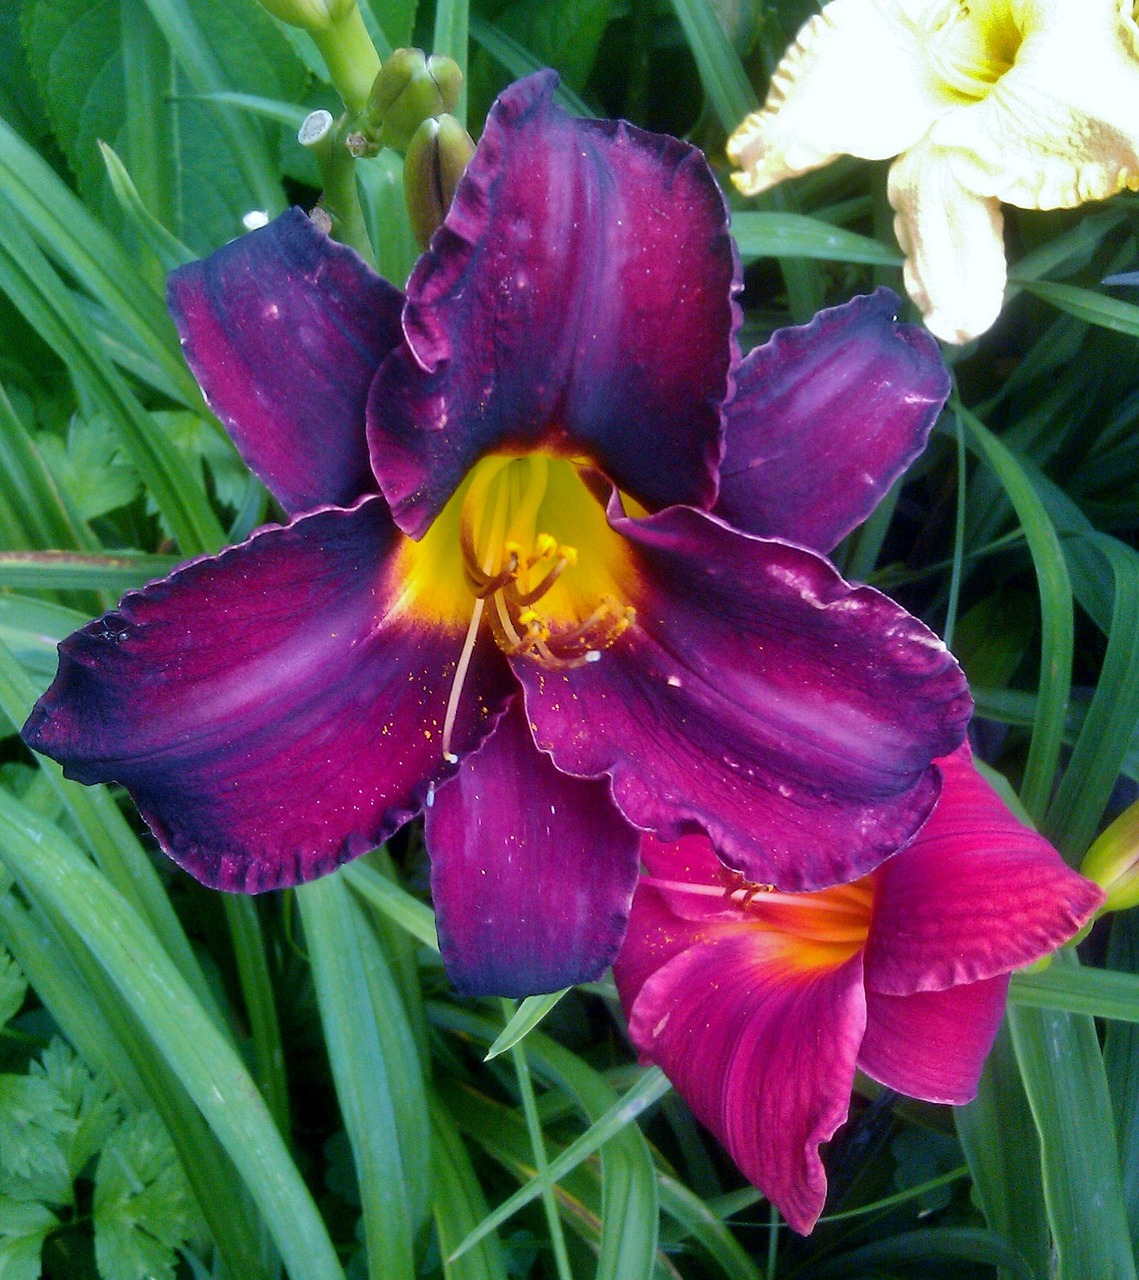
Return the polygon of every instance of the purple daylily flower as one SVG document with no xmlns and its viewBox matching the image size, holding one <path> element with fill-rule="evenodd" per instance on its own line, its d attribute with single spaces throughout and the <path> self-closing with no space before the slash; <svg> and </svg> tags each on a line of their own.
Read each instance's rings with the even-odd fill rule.
<svg viewBox="0 0 1139 1280">
<path fill-rule="evenodd" d="M 933 342 L 894 320 L 895 298 L 883 292 L 828 313 L 737 361 L 738 269 L 721 193 L 698 150 L 622 123 L 571 120 L 552 103 L 553 75 L 520 81 L 499 98 L 447 218 L 401 294 L 295 210 L 171 276 L 169 298 L 190 366 L 242 453 L 291 518 L 147 587 L 60 645 L 60 671 L 25 727 L 25 741 L 61 761 L 72 778 L 125 784 L 168 854 L 208 885 L 252 892 L 312 879 L 378 843 L 423 810 L 444 961 L 461 991 L 525 994 L 595 977 L 617 952 L 637 874 L 639 833 L 707 832 L 722 857 L 752 878 L 802 890 L 860 876 L 909 839 L 934 806 L 940 778 L 931 762 L 961 741 L 970 706 L 961 671 L 932 633 L 877 591 L 845 583 L 822 554 L 865 515 L 922 446 L 948 388 Z"/>
<path fill-rule="evenodd" d="M 827 1183 L 818 1149 L 846 1119 L 856 1068 L 904 1095 L 958 1105 L 974 1098 L 981 1070 L 1004 1011 L 1010 971 L 1039 959 L 1074 936 L 1104 900 L 1100 888 L 1069 869 L 1049 843 L 1014 818 L 973 766 L 965 746 L 941 762 L 943 790 L 932 815 L 913 842 L 869 876 L 854 883 L 796 896 L 732 882 L 705 838 L 691 835 L 670 846 L 646 838 L 643 853 L 649 873 L 636 890 L 626 941 L 613 968 L 633 1041 L 643 1057 L 661 1066 L 699 1119 L 721 1140 L 746 1177 L 761 1189 L 797 1233 L 808 1234 L 823 1209 Z"/>
</svg>

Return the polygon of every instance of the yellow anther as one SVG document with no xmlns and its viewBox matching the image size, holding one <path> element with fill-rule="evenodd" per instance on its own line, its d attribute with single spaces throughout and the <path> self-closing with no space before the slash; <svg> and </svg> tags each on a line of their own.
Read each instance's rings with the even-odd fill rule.
<svg viewBox="0 0 1139 1280">
<path fill-rule="evenodd" d="M 559 549 L 556 539 L 548 533 L 539 533 L 535 540 L 535 560 L 542 560 L 551 558 Z"/>
<path fill-rule="evenodd" d="M 525 627 L 529 627 L 532 623 L 542 623 L 541 617 L 534 609 L 524 609 L 518 616 L 518 623 Z"/>
<path fill-rule="evenodd" d="M 578 561 L 578 553 L 575 547 L 567 545 L 562 545 L 557 548 L 557 555 L 566 562 L 567 566 L 571 567 L 576 565 Z"/>
<path fill-rule="evenodd" d="M 523 549 L 521 544 L 514 540 L 507 540 L 504 544 L 504 553 L 507 563 L 519 564 L 523 558 Z"/>
</svg>

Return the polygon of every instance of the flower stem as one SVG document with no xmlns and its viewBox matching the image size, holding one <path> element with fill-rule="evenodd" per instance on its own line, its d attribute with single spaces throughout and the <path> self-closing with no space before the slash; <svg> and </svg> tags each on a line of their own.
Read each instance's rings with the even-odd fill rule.
<svg viewBox="0 0 1139 1280">
<path fill-rule="evenodd" d="M 365 107 L 374 81 L 380 69 L 380 59 L 365 26 L 358 5 L 353 5 L 347 12 L 324 29 L 313 30 L 311 34 L 327 67 L 332 84 L 343 100 L 351 118 L 357 116 Z"/>
<path fill-rule="evenodd" d="M 338 124 L 327 111 L 315 111 L 305 120 L 298 135 L 299 142 L 314 155 L 320 172 L 323 188 L 322 207 L 332 220 L 332 236 L 356 250 L 369 265 L 375 266 L 372 247 L 368 236 L 357 189 L 353 157 L 345 145 L 348 117 L 344 116 Z"/>
</svg>

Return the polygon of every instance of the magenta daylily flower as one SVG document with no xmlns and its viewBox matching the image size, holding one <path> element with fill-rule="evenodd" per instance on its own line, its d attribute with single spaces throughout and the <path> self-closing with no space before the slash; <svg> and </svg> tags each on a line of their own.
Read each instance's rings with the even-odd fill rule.
<svg viewBox="0 0 1139 1280">
<path fill-rule="evenodd" d="M 897 1092 L 934 1102 L 963 1104 L 972 1098 L 1003 1013 L 1010 971 L 1046 955 L 1073 936 L 1103 901 L 1102 889 L 1069 869 L 1049 843 L 1016 820 L 971 764 L 967 746 L 940 762 L 944 789 L 931 817 L 912 843 L 858 882 L 801 895 L 768 892 L 730 877 L 703 836 L 689 836 L 670 846 L 646 838 L 642 854 L 649 873 L 635 893 L 627 937 L 614 969 L 632 1040 L 644 1058 L 658 1064 L 745 1174 L 802 1235 L 811 1231 L 824 1205 L 827 1181 L 818 1148 L 845 1122 L 856 1068 Z"/>
<path fill-rule="evenodd" d="M 799 890 L 858 877 L 908 840 L 928 815 L 940 788 L 934 761 L 961 741 L 970 704 L 959 668 L 932 633 L 877 591 L 847 584 L 821 554 L 863 517 L 922 446 L 948 388 L 933 341 L 894 320 L 894 298 L 884 292 L 825 314 L 737 361 L 738 271 L 722 197 L 698 150 L 620 123 L 571 120 L 553 104 L 551 73 L 517 83 L 497 101 L 447 218 L 401 294 L 295 210 L 171 276 L 170 303 L 191 368 L 246 459 L 291 518 L 150 585 L 60 645 L 60 671 L 25 727 L 25 741 L 61 761 L 70 777 L 124 784 L 168 854 L 209 886 L 253 892 L 308 880 L 365 851 L 424 810 L 443 957 L 460 990 L 523 995 L 594 977 L 612 960 L 625 929 L 643 830 L 667 839 L 698 829 L 747 876 Z"/>
</svg>

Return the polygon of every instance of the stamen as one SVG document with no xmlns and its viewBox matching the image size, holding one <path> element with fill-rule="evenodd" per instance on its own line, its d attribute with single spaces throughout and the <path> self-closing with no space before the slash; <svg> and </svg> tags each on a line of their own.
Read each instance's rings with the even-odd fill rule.
<svg viewBox="0 0 1139 1280">
<path fill-rule="evenodd" d="M 484 597 L 476 597 L 471 618 L 457 665 L 448 700 L 442 732 L 442 752 L 445 760 L 449 763 L 456 763 L 458 758 L 451 750 L 451 739 L 463 687 L 469 668 L 485 603 Z"/>
</svg>

